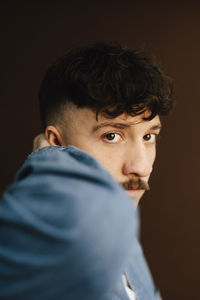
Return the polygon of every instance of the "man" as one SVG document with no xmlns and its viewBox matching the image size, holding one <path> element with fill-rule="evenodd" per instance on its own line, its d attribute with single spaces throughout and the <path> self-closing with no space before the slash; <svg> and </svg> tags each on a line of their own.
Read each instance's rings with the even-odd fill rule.
<svg viewBox="0 0 200 300">
<path fill-rule="evenodd" d="M 154 63 L 143 53 L 124 48 L 117 44 L 96 43 L 91 45 L 70 50 L 48 70 L 42 83 L 39 94 L 41 116 L 44 128 L 45 136 L 39 136 L 35 142 L 35 148 L 40 148 L 44 146 L 52 146 L 40 150 L 37 159 L 46 166 L 54 163 L 54 158 L 44 163 L 47 158 L 47 154 L 54 152 L 58 153 L 61 149 L 70 153 L 78 150 L 76 160 L 87 163 L 93 157 L 112 175 L 115 183 L 119 182 L 128 195 L 137 204 L 145 191 L 149 189 L 149 180 L 156 155 L 156 141 L 161 128 L 160 115 L 169 113 L 173 105 L 173 89 L 170 81 Z M 106 272 L 110 275 L 113 268 L 116 277 L 110 276 L 102 285 L 103 291 L 101 295 L 102 299 L 146 299 L 157 299 L 153 283 L 136 238 L 132 241 L 131 232 L 117 247 L 122 256 L 115 255 L 115 264 L 108 266 Z M 86 210 L 88 204 L 84 193 L 84 189 L 79 187 L 81 178 L 85 183 L 85 170 L 81 176 L 76 173 L 75 184 L 77 191 L 73 192 L 73 197 L 85 199 Z M 122 209 L 123 220 L 127 219 L 126 225 L 121 225 L 119 232 L 129 232 L 132 227 L 128 210 Z M 107 240 L 116 235 L 113 226 L 117 226 L 116 219 L 112 217 L 109 226 L 111 230 Z M 99 217 L 104 221 L 104 209 L 111 204 L 114 193 L 108 199 L 104 208 L 99 209 Z M 60 174 L 60 164 L 63 158 L 56 159 L 58 165 L 53 167 L 53 175 Z M 26 176 L 30 169 L 30 165 L 27 171 L 23 171 L 21 177 Z M 41 171 L 34 172 L 35 168 L 31 167 L 35 178 Z M 124 242 L 130 251 L 120 248 Z M 123 194 L 124 207 L 128 197 Z M 99 202 L 98 196 L 99 186 L 96 186 L 97 193 L 96 197 Z M 87 300 L 92 292 L 87 291 Z M 97 178 L 95 173 L 93 182 L 97 182 Z M 52 188 L 55 184 L 56 176 L 52 182 Z M 88 173 L 86 178 L 90 178 L 90 185 L 92 180 Z M 96 273 L 90 273 L 91 277 L 95 277 Z M 106 186 L 103 182 L 101 177 L 101 186 Z M 70 168 L 70 176 L 74 176 Z M 70 190 L 69 183 L 65 187 Z M 56 189 L 55 195 L 61 191 Z M 115 205 L 121 205 L 116 200 Z M 109 245 L 109 250 L 115 252 Z M 115 196 L 120 194 L 119 189 Z M 100 232 L 103 228 L 97 227 Z M 76 170 L 76 163 L 73 163 L 74 167 Z M 71 145 L 77 148 L 67 147 Z M 70 298 L 69 293 L 66 298 Z M 94 263 L 95 259 L 90 262 Z"/>
<path fill-rule="evenodd" d="M 162 72 L 145 54 L 123 48 L 119 45 L 97 43 L 90 47 L 74 49 L 58 60 L 48 71 L 41 86 L 39 95 L 41 116 L 46 138 L 50 145 L 73 145 L 87 152 L 96 158 L 113 176 L 116 180 L 120 182 L 137 203 L 143 194 L 148 188 L 148 180 L 150 176 L 156 153 L 156 140 L 159 134 L 161 127 L 159 115 L 168 114 L 172 107 L 173 101 L 173 92 L 171 82 Z"/>
</svg>

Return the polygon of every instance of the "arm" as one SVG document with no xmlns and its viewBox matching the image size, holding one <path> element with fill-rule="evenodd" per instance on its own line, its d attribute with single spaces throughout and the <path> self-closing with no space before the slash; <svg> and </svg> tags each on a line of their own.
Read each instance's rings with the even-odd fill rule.
<svg viewBox="0 0 200 300">
<path fill-rule="evenodd" d="M 121 280 L 121 275 L 125 265 L 129 258 L 130 252 L 128 245 L 136 240 L 137 230 L 137 216 L 131 200 L 127 197 L 122 189 L 102 167 L 95 159 L 83 152 L 73 147 L 47 147 L 34 152 L 27 160 L 17 175 L 14 183 L 5 193 L 0 203 L 0 267 L 0 299 L 16 300 L 51 299 L 83 299 L 92 300 L 97 299 L 101 294 Z"/>
</svg>

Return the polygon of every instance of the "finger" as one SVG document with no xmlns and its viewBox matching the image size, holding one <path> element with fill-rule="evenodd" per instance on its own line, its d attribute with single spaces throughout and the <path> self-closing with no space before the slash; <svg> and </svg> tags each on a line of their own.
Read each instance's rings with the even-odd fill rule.
<svg viewBox="0 0 200 300">
<path fill-rule="evenodd" d="M 34 138 L 33 143 L 33 151 L 34 151 L 41 148 L 48 146 L 50 146 L 50 145 L 46 138 L 44 134 L 43 133 L 38 135 Z"/>
</svg>

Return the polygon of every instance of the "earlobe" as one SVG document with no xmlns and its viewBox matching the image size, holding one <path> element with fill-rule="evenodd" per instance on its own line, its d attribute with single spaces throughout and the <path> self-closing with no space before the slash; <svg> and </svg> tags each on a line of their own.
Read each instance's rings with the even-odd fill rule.
<svg viewBox="0 0 200 300">
<path fill-rule="evenodd" d="M 63 142 L 61 134 L 59 130 L 59 129 L 54 126 L 51 125 L 49 126 L 45 129 L 45 135 L 47 140 L 51 146 L 63 146 Z"/>
</svg>

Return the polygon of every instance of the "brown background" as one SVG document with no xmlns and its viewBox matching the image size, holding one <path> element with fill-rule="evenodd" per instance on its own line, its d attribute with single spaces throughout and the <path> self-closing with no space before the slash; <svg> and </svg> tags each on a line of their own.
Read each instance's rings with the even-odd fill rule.
<svg viewBox="0 0 200 300">
<path fill-rule="evenodd" d="M 31 150 L 33 137 L 41 131 L 37 102 L 37 93 L 39 85 L 46 69 L 58 56 L 64 53 L 65 49 L 78 43 L 96 40 L 119 41 L 133 48 L 141 48 L 151 55 L 155 55 L 163 68 L 175 80 L 177 105 L 173 114 L 166 120 L 156 162 L 151 182 L 152 190 L 142 199 L 141 210 L 142 224 L 141 235 L 145 253 L 148 259 L 152 272 L 164 298 L 172 300 L 183 300 L 200 299 L 200 262 L 199 258 L 200 248 L 199 234 L 200 230 L 200 198 L 199 186 L 200 160 L 199 156 L 200 150 L 199 114 L 200 106 L 200 6 L 199 2 L 140 1 L 136 2 L 132 0 L 94 1 L 78 0 L 70 1 L 9 1 L 1 1 L 0 8 L 1 37 L 0 58 L 1 83 L 0 98 L 0 118 L 1 140 L 0 154 L 1 166 L 0 171 L 1 191 L 11 182 L 15 173 Z"/>
</svg>

